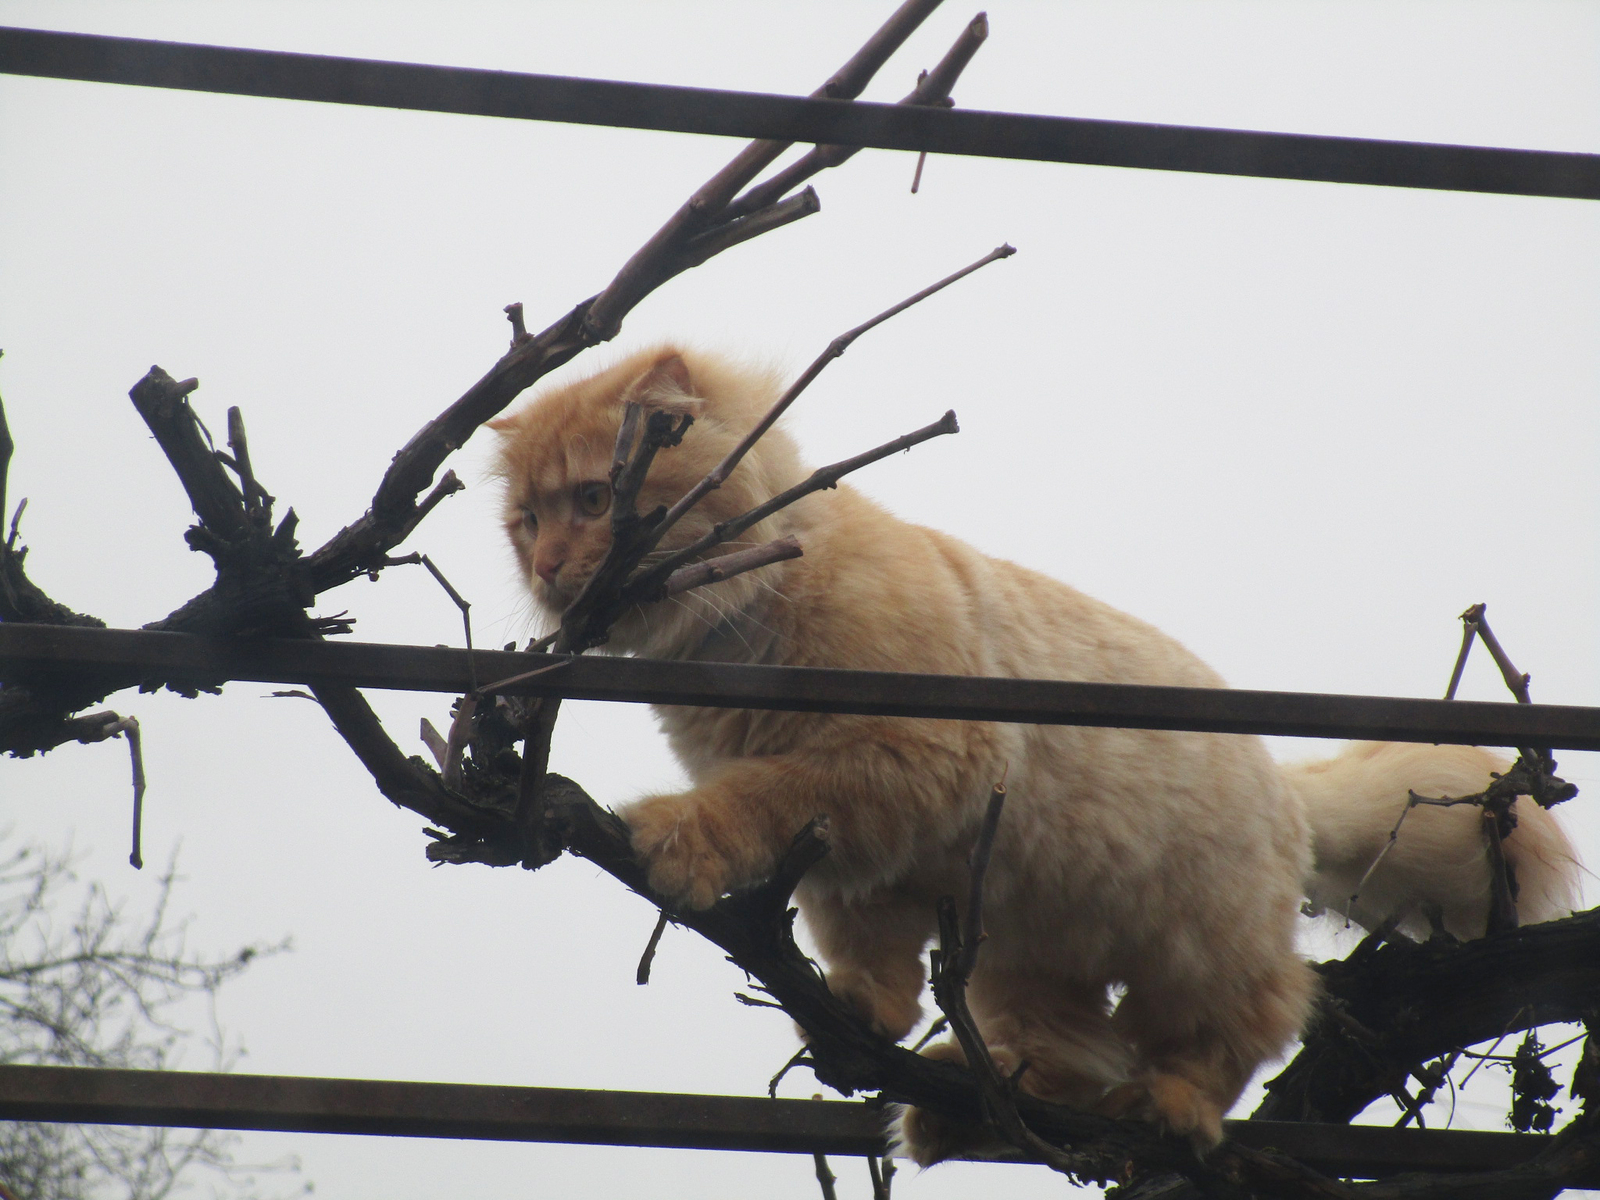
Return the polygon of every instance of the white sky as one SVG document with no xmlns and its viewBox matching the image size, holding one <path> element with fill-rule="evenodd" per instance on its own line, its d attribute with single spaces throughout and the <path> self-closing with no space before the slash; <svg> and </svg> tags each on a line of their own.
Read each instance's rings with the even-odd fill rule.
<svg viewBox="0 0 1600 1200">
<path fill-rule="evenodd" d="M 921 196 L 908 195 L 913 156 L 872 150 L 818 181 L 823 213 L 716 260 L 645 301 L 618 346 L 674 335 L 799 368 L 840 331 L 1007 240 L 1021 252 L 864 338 L 800 402 L 792 424 L 815 461 L 844 457 L 956 409 L 964 429 L 858 477 L 893 509 L 1061 577 L 1174 632 L 1239 686 L 1412 695 L 1442 692 L 1467 604 L 1487 600 L 1492 623 L 1543 702 L 1600 703 L 1595 455 L 1600 442 L 1600 206 L 1589 203 L 944 158 L 929 162 Z M 504 350 L 503 304 L 520 299 L 537 329 L 592 292 L 735 147 L 722 140 L 0 77 L 0 389 L 17 445 L 10 496 L 31 498 L 24 529 L 33 577 L 58 599 L 128 627 L 160 617 L 208 583 L 208 562 L 180 541 L 189 516 L 180 490 L 124 395 L 151 363 L 202 381 L 196 405 L 214 429 L 243 405 L 259 475 L 298 514 L 309 547 L 361 512 L 390 454 Z M 631 978 L 654 914 L 581 861 L 542 871 L 427 868 L 419 820 L 384 803 L 313 706 L 232 684 L 223 698 L 117 697 L 144 724 L 150 779 L 145 856 L 157 862 L 180 841 L 193 944 L 214 948 L 292 933 L 297 952 L 260 965 L 225 995 L 223 1018 L 251 1050 L 241 1069 L 271 1073 L 757 1094 L 794 1047 L 786 1019 L 731 1002 L 741 977 L 689 933 L 668 933 L 649 989 Z M 995 3 L 991 37 L 955 94 L 970 108 L 1600 152 L 1600 5 L 1590 2 Z M 832 72 L 887 13 L 890 3 L 487 4 L 0 0 L 0 24 L 803 94 Z M 806 1157 L 251 1134 L 245 1157 L 297 1152 L 324 1197 L 816 1195 Z M 127 760 L 120 743 L 0 762 L 0 826 L 86 851 L 82 873 L 139 902 L 153 881 L 126 868 Z M 517 637 L 523 613 L 487 488 L 474 485 L 412 538 L 472 600 L 480 645 Z M 679 777 L 642 708 L 572 704 L 559 726 L 554 765 L 612 803 Z M 458 614 L 424 574 L 397 572 L 325 597 L 320 611 L 352 610 L 363 640 L 460 644 Z M 1060 1193 L 1044 1170 L 952 1165 L 896 1184 L 909 1199 Z M 881 74 L 868 98 L 898 98 L 973 14 L 947 5 Z M 382 694 L 373 699 L 409 751 L 420 714 L 442 723 L 447 698 Z M 1600 861 L 1600 822 L 1584 796 L 1566 814 L 1592 861 Z M 1462 694 L 1499 699 L 1498 678 L 1479 660 Z M 842 1197 L 867 1195 L 864 1167 L 838 1161 Z M 1595 755 L 1569 754 L 1563 775 L 1600 785 Z M 485 446 L 474 440 L 453 465 L 477 484 Z"/>
</svg>

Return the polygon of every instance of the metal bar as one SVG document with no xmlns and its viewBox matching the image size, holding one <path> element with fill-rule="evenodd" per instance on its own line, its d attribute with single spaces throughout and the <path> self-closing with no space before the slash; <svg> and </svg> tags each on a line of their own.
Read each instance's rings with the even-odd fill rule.
<svg viewBox="0 0 1600 1200">
<path fill-rule="evenodd" d="M 872 1103 L 434 1083 L 0 1065 L 0 1119 L 253 1130 L 853 1155 L 884 1154 L 883 1111 Z M 1228 1137 L 1253 1148 L 1274 1147 L 1320 1170 L 1340 1176 L 1376 1177 L 1404 1170 L 1483 1171 L 1512 1167 L 1536 1155 L 1550 1140 L 1540 1135 L 1406 1129 L 1285 1122 L 1233 1121 L 1227 1123 Z"/>
<path fill-rule="evenodd" d="M 265 639 L 217 639 L 184 634 L 0 623 L 0 681 L 38 684 L 98 673 L 137 682 L 336 684 L 396 690 L 465 693 L 477 681 L 501 680 L 562 664 L 503 689 L 517 694 L 611 701 L 1053 724 L 1513 746 L 1530 743 L 1564 749 L 1600 750 L 1600 708 L 957 676 L 594 657 L 560 659 L 550 655 L 471 651 L 439 647 Z"/>
<path fill-rule="evenodd" d="M 1136 168 L 1478 192 L 1600 199 L 1600 155 L 1206 128 L 821 99 L 346 58 L 0 27 L 0 73 L 394 108 L 801 142 Z"/>
<path fill-rule="evenodd" d="M 0 1119 L 496 1140 L 863 1155 L 883 1152 L 882 1115 L 865 1104 L 698 1095 L 389 1081 L 0 1065 Z"/>
</svg>

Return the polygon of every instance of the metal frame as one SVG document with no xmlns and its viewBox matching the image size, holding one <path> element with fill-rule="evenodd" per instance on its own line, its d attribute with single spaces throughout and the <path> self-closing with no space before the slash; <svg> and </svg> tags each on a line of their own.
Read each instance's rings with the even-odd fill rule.
<svg viewBox="0 0 1600 1200">
<path fill-rule="evenodd" d="M 0 1119 L 444 1138 L 867 1156 L 885 1153 L 884 1111 L 873 1103 L 367 1080 L 0 1065 Z M 1328 1174 L 1345 1177 L 1378 1177 L 1409 1170 L 1465 1172 L 1504 1169 L 1526 1162 L 1549 1143 L 1545 1135 L 1414 1129 L 1273 1121 L 1228 1121 L 1229 1138 L 1253 1149 L 1275 1149 Z M 1574 1186 L 1600 1186 L 1599 1169 Z"/>
<path fill-rule="evenodd" d="M 0 28 L 0 73 L 407 109 L 954 154 L 1377 185 L 1600 199 L 1600 156 L 1170 126 L 822 100 Z M 0 1119 L 852 1154 L 882 1153 L 881 1112 L 863 1103 L 0 1065 Z M 1026 722 L 1600 749 L 1600 708 L 1176 688 L 583 658 L 506 690 L 580 698 Z M 255 680 L 455 692 L 554 664 L 548 656 L 334 642 L 205 639 L 188 635 L 11 624 L 0 626 L 0 679 L 47 684 L 84 672 L 128 676 L 128 682 Z M 1402 1170 L 1490 1170 L 1525 1162 L 1549 1141 L 1535 1135 L 1244 1121 L 1229 1123 L 1229 1135 L 1247 1146 L 1277 1148 L 1335 1176 L 1371 1176 Z"/>
<path fill-rule="evenodd" d="M 1403 187 L 1600 199 L 1600 155 L 1191 127 L 824 99 L 461 68 L 0 27 L 0 73 L 461 114 L 1001 158 Z"/>
<path fill-rule="evenodd" d="M 1589 707 L 958 676 L 601 657 L 574 657 L 386 644 L 279 639 L 225 639 L 178 633 L 17 624 L 0 624 L 0 680 L 45 685 L 83 671 L 129 675 L 128 684 L 175 682 L 217 684 L 231 680 L 304 685 L 324 684 L 459 694 L 536 671 L 544 672 L 497 689 L 517 694 L 611 701 L 1046 724 L 1136 728 L 1600 750 L 1600 708 Z"/>
</svg>

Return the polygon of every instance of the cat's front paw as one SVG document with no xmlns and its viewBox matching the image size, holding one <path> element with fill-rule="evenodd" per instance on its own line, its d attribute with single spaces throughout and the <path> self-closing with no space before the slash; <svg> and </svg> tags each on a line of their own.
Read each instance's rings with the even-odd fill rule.
<svg viewBox="0 0 1600 1200">
<path fill-rule="evenodd" d="M 620 813 L 630 828 L 633 852 L 647 868 L 650 887 L 687 908 L 707 909 L 735 884 L 733 867 L 712 841 L 694 807 L 681 796 L 663 795 L 643 798 Z"/>
</svg>

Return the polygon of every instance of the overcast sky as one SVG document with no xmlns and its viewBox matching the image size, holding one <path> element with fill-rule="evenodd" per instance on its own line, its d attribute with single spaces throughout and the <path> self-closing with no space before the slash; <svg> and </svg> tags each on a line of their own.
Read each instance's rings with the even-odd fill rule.
<svg viewBox="0 0 1600 1200">
<path fill-rule="evenodd" d="M 1007 240 L 1020 252 L 866 336 L 799 403 L 791 424 L 814 461 L 832 461 L 956 410 L 964 431 L 872 468 L 859 483 L 895 511 L 1062 578 L 1173 632 L 1238 686 L 1421 696 L 1441 694 L 1459 638 L 1458 613 L 1479 600 L 1540 701 L 1600 704 L 1595 462 L 1600 436 L 1600 205 L 1586 203 L 939 157 L 910 196 L 914 155 L 869 150 L 817 182 L 823 212 L 675 280 L 629 318 L 617 349 L 671 336 L 800 368 L 836 334 Z M 202 382 L 194 402 L 214 430 L 242 405 L 258 473 L 314 546 L 362 511 L 391 453 L 504 351 L 510 300 L 539 328 L 600 286 L 736 145 L 715 139 L 0 77 L 0 389 L 18 448 L 11 475 L 34 579 L 59 600 L 125 627 L 159 618 L 209 582 L 208 562 L 181 542 L 188 506 L 125 394 L 152 363 Z M 241 1069 L 267 1073 L 757 1094 L 794 1047 L 787 1020 L 731 1001 L 743 979 L 689 933 L 668 933 L 648 989 L 632 980 L 654 913 L 579 860 L 538 872 L 427 868 L 420 820 L 385 803 L 313 706 L 236 683 L 221 698 L 116 697 L 143 724 L 150 776 L 145 857 L 158 862 L 179 844 L 195 946 L 294 936 L 295 954 L 261 964 L 225 994 L 222 1018 L 250 1049 Z M 968 108 L 1600 152 L 1600 5 L 1590 2 L 995 3 L 991 37 L 955 93 Z M 0 23 L 359 56 L 804 94 L 827 77 L 887 13 L 890 3 L 353 3 L 0 0 Z M 324 1197 L 816 1195 L 807 1158 L 251 1134 L 245 1156 L 298 1152 Z M 153 882 L 126 867 L 127 761 L 120 743 L 0 762 L 0 827 L 85 852 L 81 873 L 140 904 Z M 526 621 L 475 438 L 453 464 L 471 484 L 412 538 L 471 600 L 480 645 L 519 637 Z M 552 764 L 612 803 L 680 778 L 642 707 L 574 704 L 564 710 Z M 461 644 L 457 611 L 420 571 L 325 595 L 319 611 L 351 610 L 362 640 Z M 1043 1169 L 950 1165 L 896 1185 L 909 1199 L 1060 1193 Z M 880 75 L 868 98 L 898 98 L 974 14 L 947 4 Z M 423 714 L 442 724 L 446 697 L 372 697 L 408 752 Z M 1591 862 L 1600 861 L 1600 821 L 1587 794 L 1565 812 Z M 1486 658 L 1469 668 L 1464 697 L 1503 698 Z M 1565 754 L 1563 775 L 1600 787 L 1596 755 Z M 865 1169 L 840 1162 L 841 1197 L 866 1196 Z M 1499 1119 L 1464 1105 L 1458 1124 Z"/>
</svg>

